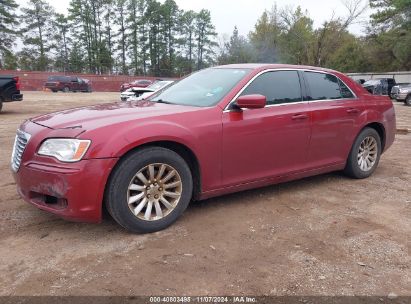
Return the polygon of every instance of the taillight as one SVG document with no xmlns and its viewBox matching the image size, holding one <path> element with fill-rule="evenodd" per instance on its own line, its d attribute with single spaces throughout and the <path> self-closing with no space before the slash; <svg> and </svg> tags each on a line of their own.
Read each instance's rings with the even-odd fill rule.
<svg viewBox="0 0 411 304">
<path fill-rule="evenodd" d="M 20 90 L 21 86 L 20 80 L 19 77 L 15 77 L 13 78 L 16 83 L 16 89 L 19 90 Z"/>
</svg>

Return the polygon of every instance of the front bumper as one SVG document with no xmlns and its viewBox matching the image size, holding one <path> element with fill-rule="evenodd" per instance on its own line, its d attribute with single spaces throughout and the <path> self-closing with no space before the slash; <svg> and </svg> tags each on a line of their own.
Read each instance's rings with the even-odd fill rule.
<svg viewBox="0 0 411 304">
<path fill-rule="evenodd" d="M 109 175 L 117 160 L 111 158 L 109 159 L 100 159 L 84 160 L 77 163 L 70 164 L 52 165 L 46 163 L 36 162 L 29 162 L 23 163 L 17 173 L 13 173 L 17 186 L 17 191 L 24 200 L 40 209 L 54 214 L 68 220 L 86 222 L 100 222 L 102 218 L 102 205 L 105 187 Z"/>
<path fill-rule="evenodd" d="M 12 96 L 12 100 L 15 101 L 22 101 L 23 99 L 23 94 L 15 94 L 13 95 Z"/>
<path fill-rule="evenodd" d="M 398 100 L 405 100 L 409 93 L 408 94 L 406 93 L 399 93 L 395 94 L 395 99 Z"/>
</svg>

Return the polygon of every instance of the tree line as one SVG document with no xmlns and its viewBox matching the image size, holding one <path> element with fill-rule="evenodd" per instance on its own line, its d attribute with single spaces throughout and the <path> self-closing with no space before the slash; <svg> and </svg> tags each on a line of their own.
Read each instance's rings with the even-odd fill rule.
<svg viewBox="0 0 411 304">
<path fill-rule="evenodd" d="M 253 62 L 301 64 L 332 68 L 345 72 L 378 72 L 393 70 L 411 70 L 411 0 L 343 0 L 346 10 L 343 16 L 332 16 L 317 28 L 307 12 L 299 8 L 286 7 L 278 8 L 275 4 L 272 10 L 263 12 L 252 31 L 246 36 L 241 36 L 235 26 L 231 37 L 217 36 L 209 11 L 205 9 L 198 12 L 181 10 L 174 0 L 157 1 L 153 0 L 71 0 L 67 14 L 58 14 L 46 0 L 31 0 L 20 9 L 14 0 L 0 0 L 0 69 L 13 69 L 83 73 L 164 76 L 181 76 L 202 68 L 218 64 Z M 371 22 L 366 29 L 366 35 L 359 37 L 349 33 L 348 28 L 358 20 L 369 5 L 372 9 Z M 20 39 L 22 46 L 16 53 L 16 43 Z"/>
<path fill-rule="evenodd" d="M 253 31 L 246 37 L 239 35 L 236 27 L 231 37 L 220 40 L 218 62 L 220 64 L 244 62 L 278 62 L 301 65 L 310 65 L 330 68 L 346 72 L 382 72 L 386 71 L 411 70 L 411 0 L 405 0 L 347 0 L 343 2 L 346 9 L 344 16 L 332 16 L 319 27 L 314 29 L 314 22 L 309 16 L 307 11 L 303 11 L 299 6 L 295 9 L 290 7 L 280 8 L 274 6 L 272 10 L 264 12 L 257 22 Z M 361 37 L 355 36 L 348 31 L 349 27 L 357 22 L 369 5 L 372 10 L 371 21 L 365 29 L 366 35 Z"/>
<path fill-rule="evenodd" d="M 166 0 L 162 3 L 155 0 L 71 0 L 67 15 L 56 13 L 51 5 L 45 0 L 29 0 L 26 6 L 20 9 L 20 14 L 17 13 L 17 5 L 14 0 L 2 0 L 3 9 L 0 8 L 0 29 L 6 28 L 6 40 L 0 42 L 0 68 L 47 71 L 75 72 L 80 73 L 141 75 L 168 76 L 181 75 L 211 65 L 214 54 L 216 32 L 209 11 L 205 9 L 198 12 L 181 10 L 174 0 Z M 23 48 L 18 53 L 12 52 L 18 37 L 22 40 Z"/>
</svg>

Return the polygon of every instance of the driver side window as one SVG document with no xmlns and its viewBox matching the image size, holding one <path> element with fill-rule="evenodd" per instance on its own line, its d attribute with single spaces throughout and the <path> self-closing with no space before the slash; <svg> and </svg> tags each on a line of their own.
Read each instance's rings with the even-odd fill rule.
<svg viewBox="0 0 411 304">
<path fill-rule="evenodd" d="M 241 96 L 248 95 L 259 94 L 267 97 L 267 105 L 283 104 L 288 103 L 293 103 L 302 101 L 302 95 L 299 77 L 297 71 L 274 71 L 272 72 L 267 72 L 259 76 L 242 92 Z"/>
</svg>

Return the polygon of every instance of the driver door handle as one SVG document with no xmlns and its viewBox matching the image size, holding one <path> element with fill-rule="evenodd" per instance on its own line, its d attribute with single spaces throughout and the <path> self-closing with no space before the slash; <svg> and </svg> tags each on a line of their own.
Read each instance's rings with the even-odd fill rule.
<svg viewBox="0 0 411 304">
<path fill-rule="evenodd" d="M 296 114 L 292 116 L 292 120 L 304 120 L 308 119 L 308 115 L 307 114 L 303 114 L 299 113 L 301 114 Z"/>
<path fill-rule="evenodd" d="M 361 111 L 359 109 L 355 108 L 350 108 L 346 110 L 348 114 L 357 114 Z"/>
</svg>

